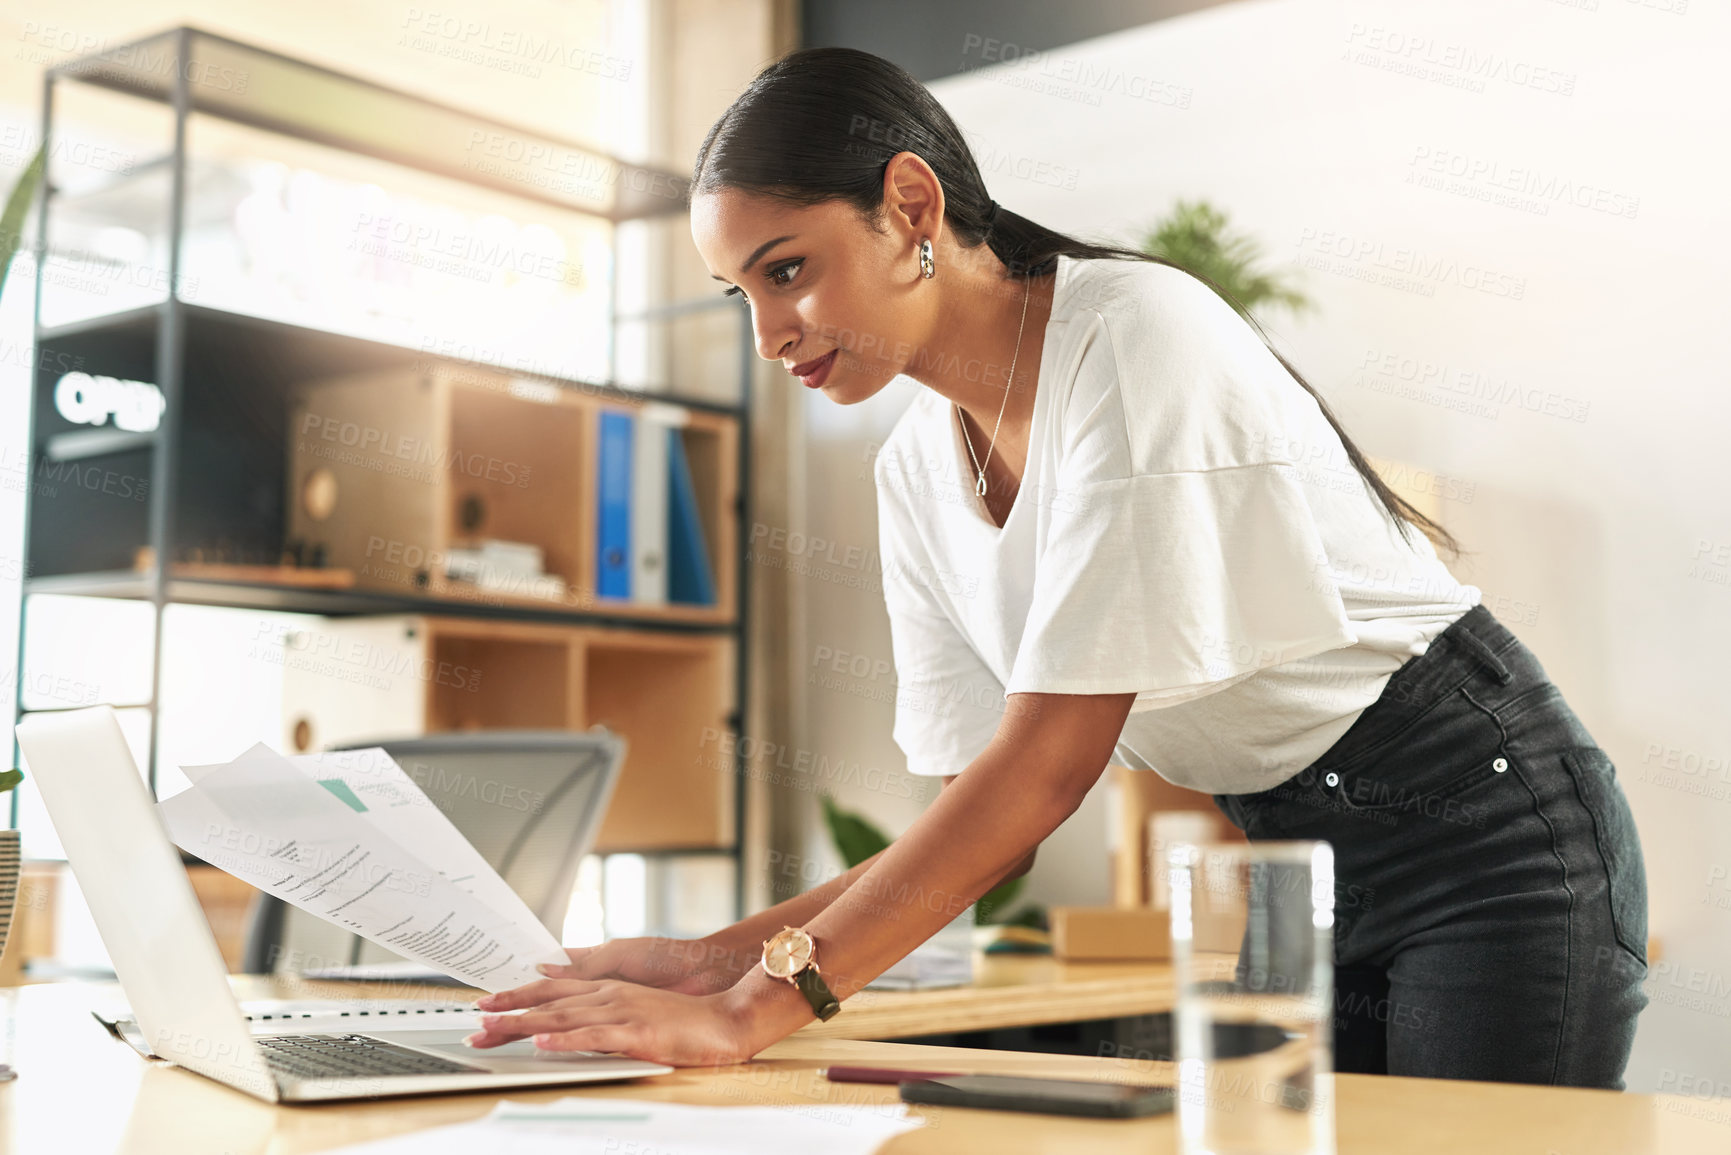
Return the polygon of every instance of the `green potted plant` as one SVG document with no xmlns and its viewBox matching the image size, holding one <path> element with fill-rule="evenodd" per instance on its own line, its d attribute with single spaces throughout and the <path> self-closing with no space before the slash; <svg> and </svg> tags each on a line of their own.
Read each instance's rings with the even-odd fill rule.
<svg viewBox="0 0 1731 1155">
<path fill-rule="evenodd" d="M 1296 314 L 1312 308 L 1312 303 L 1295 287 L 1273 274 L 1257 271 L 1262 258 L 1260 245 L 1249 235 L 1231 233 L 1226 214 L 1203 200 L 1191 201 L 1179 199 L 1169 213 L 1144 233 L 1140 246 L 1143 251 L 1162 258 L 1224 290 L 1226 299 L 1243 315 L 1263 303 L 1284 306 Z"/>
<path fill-rule="evenodd" d="M 9 195 L 0 216 L 0 294 L 3 294 L 12 259 L 20 244 L 26 215 L 42 182 L 47 152 L 46 141 L 27 166 Z M 0 830 L 0 955 L 3 955 L 15 911 L 21 868 L 19 831 L 15 829 Z M 0 771 L 0 803 L 11 803 L 6 796 L 23 778 L 19 769 Z"/>
<path fill-rule="evenodd" d="M 7 199 L 4 209 L 0 214 L 0 293 L 4 288 L 11 262 L 21 242 L 25 219 L 36 192 L 42 181 L 46 158 L 46 147 L 44 144 L 27 165 Z"/>
<path fill-rule="evenodd" d="M 826 823 L 834 846 L 849 869 L 890 845 L 891 839 L 861 814 L 841 809 L 829 795 L 820 795 Z M 975 926 L 1018 926 L 1042 930 L 1046 929 L 1046 915 L 1042 906 L 1025 904 L 1012 915 L 1005 914 L 1025 886 L 1025 878 L 1019 877 L 1008 880 L 989 891 L 974 904 Z"/>
</svg>

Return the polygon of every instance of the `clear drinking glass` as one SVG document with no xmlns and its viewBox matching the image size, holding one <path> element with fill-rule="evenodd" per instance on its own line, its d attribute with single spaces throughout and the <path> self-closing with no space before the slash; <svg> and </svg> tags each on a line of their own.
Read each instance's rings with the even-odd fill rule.
<svg viewBox="0 0 1731 1155">
<path fill-rule="evenodd" d="M 1335 1155 L 1332 1049 L 1334 864 L 1331 845 L 1316 840 L 1243 844 L 1178 844 L 1169 849 L 1166 860 L 1171 899 L 1171 933 L 1177 993 L 1175 1008 L 1179 1150 L 1184 1155 Z"/>
</svg>

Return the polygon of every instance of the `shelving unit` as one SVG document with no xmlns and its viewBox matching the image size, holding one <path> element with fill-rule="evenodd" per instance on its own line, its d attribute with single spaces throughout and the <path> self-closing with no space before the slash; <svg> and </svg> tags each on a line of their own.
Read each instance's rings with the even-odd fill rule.
<svg viewBox="0 0 1731 1155">
<path fill-rule="evenodd" d="M 369 699 L 332 680 L 307 682 L 285 666 L 284 748 L 313 749 L 396 731 L 605 724 L 627 737 L 627 764 L 598 850 L 732 856 L 736 917 L 743 913 L 744 763 L 733 742 L 690 748 L 743 728 L 748 684 L 747 569 L 740 536 L 749 492 L 751 329 L 740 309 L 737 402 L 690 391 L 619 385 L 619 325 L 670 322 L 731 301 L 676 302 L 626 316 L 619 307 L 615 226 L 687 211 L 683 177 L 185 26 L 46 71 L 42 133 L 54 138 L 57 88 L 73 84 L 166 110 L 167 146 L 107 180 L 72 191 L 57 186 L 52 166 L 37 220 L 36 381 L 32 398 L 24 589 L 17 668 L 18 714 L 27 713 L 24 634 L 31 598 L 53 595 L 144 600 L 155 609 L 149 701 L 118 703 L 149 711 L 149 781 L 156 788 L 165 607 L 176 603 L 323 615 L 332 634 L 380 633 L 493 673 L 482 691 L 456 694 L 431 682 Z M 189 128 L 250 132 L 302 159 L 311 152 L 458 190 L 583 226 L 583 260 L 562 262 L 525 300 L 596 302 L 605 291 L 606 362 L 583 375 L 454 355 L 441 343 L 364 332 L 327 308 L 328 326 L 190 292 L 188 230 L 201 209 L 189 199 L 195 182 L 221 183 L 190 154 Z M 415 565 L 398 581 L 323 560 L 330 545 L 297 516 L 296 406 L 322 387 L 322 405 L 369 409 L 389 426 L 413 389 L 437 392 L 441 428 L 522 466 L 534 482 L 505 491 L 487 481 L 453 486 L 447 469 L 415 494 L 350 486 L 343 516 L 372 516 L 375 532 L 415 504 L 419 550 L 448 548 L 479 523 L 500 540 L 530 539 L 543 550 L 560 592 L 491 591 Z M 687 452 L 717 596 L 711 605 L 633 603 L 594 596 L 595 418 L 605 409 L 673 414 Z M 154 276 L 117 276 L 119 307 L 66 315 L 51 271 L 61 213 L 124 204 L 155 251 L 132 262 Z M 70 370 L 156 387 L 163 411 L 154 430 L 76 423 L 56 407 L 56 387 Z M 131 487 L 125 498 L 82 480 L 96 473 Z M 155 300 L 130 291 L 146 281 L 161 282 Z"/>
<path fill-rule="evenodd" d="M 721 740 L 733 695 L 734 640 L 725 634 L 546 625 L 427 615 L 401 615 L 335 620 L 315 636 L 291 634 L 285 638 L 285 711 L 280 749 L 299 752 L 353 743 L 380 735 L 456 731 L 494 727 L 580 730 L 599 720 L 629 739 L 627 764 L 597 838 L 596 852 L 708 853 L 736 845 L 734 796 Z M 674 791 L 663 777 L 629 774 L 632 761 L 682 771 Z"/>
</svg>

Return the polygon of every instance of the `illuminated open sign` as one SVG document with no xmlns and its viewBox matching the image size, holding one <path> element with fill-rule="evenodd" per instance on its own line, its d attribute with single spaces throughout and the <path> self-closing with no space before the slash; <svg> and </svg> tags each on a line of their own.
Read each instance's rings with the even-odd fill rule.
<svg viewBox="0 0 1731 1155">
<path fill-rule="evenodd" d="M 161 391 L 153 384 L 104 376 L 95 376 L 81 372 L 71 372 L 61 377 L 55 388 L 55 406 L 61 416 L 73 423 L 100 426 L 112 421 L 118 429 L 135 432 L 148 432 L 157 429 L 166 403 Z"/>
</svg>

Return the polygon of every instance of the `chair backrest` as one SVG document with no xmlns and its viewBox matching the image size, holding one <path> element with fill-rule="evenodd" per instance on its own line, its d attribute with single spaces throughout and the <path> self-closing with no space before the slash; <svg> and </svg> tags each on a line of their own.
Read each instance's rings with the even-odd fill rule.
<svg viewBox="0 0 1731 1155">
<path fill-rule="evenodd" d="M 352 743 L 342 749 L 382 747 L 406 772 L 556 936 L 560 934 L 581 860 L 591 849 L 623 764 L 626 740 L 598 724 L 585 731 L 499 730 L 456 733 Z M 253 973 L 392 961 L 401 956 L 262 894 L 251 913 L 243 969 Z"/>
</svg>

